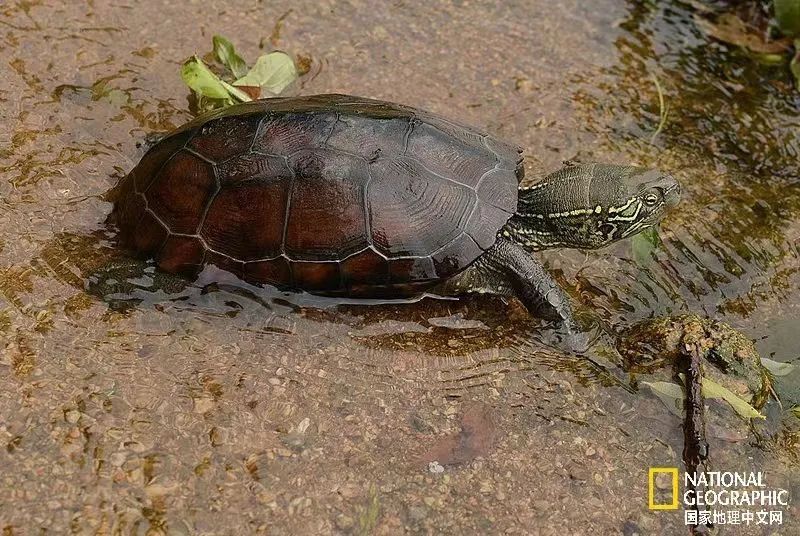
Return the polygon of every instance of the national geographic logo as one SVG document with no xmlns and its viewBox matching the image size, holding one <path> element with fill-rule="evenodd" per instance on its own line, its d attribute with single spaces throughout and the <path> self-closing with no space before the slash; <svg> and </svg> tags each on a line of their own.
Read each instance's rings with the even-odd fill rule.
<svg viewBox="0 0 800 536">
<path fill-rule="evenodd" d="M 648 484 L 648 506 L 650 510 L 677 510 L 679 507 L 679 483 L 678 468 L 674 467 L 649 467 Z M 668 475 L 671 479 L 671 496 L 665 500 L 666 490 L 663 492 L 659 489 L 658 497 L 656 497 L 656 478 L 661 474 Z"/>
<path fill-rule="evenodd" d="M 784 519 L 783 510 L 790 505 L 790 492 L 786 489 L 768 486 L 764 472 L 707 471 L 683 474 L 683 495 L 679 491 L 679 470 L 675 467 L 650 467 L 648 475 L 648 509 L 653 510 L 677 510 L 683 506 L 685 524 L 694 526 L 743 525 L 781 525 Z"/>
</svg>

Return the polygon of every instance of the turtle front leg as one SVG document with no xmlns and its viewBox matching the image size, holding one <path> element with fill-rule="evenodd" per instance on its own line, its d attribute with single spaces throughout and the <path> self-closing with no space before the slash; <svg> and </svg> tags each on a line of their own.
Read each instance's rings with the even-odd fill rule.
<svg viewBox="0 0 800 536">
<path fill-rule="evenodd" d="M 531 313 L 561 322 L 567 334 L 569 345 L 575 349 L 584 350 L 587 342 L 575 320 L 569 299 L 566 294 L 535 257 L 521 246 L 501 237 L 490 249 L 466 270 L 447 281 L 440 290 L 448 294 L 481 293 L 517 297 Z"/>
</svg>

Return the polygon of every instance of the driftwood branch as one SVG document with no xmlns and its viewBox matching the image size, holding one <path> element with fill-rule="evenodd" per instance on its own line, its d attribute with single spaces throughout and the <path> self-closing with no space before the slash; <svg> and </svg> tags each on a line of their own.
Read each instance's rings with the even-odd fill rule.
<svg viewBox="0 0 800 536">
<path fill-rule="evenodd" d="M 704 353 L 699 343 L 684 344 L 684 349 L 682 353 L 684 368 L 686 372 L 686 395 L 684 403 L 685 410 L 683 459 L 687 473 L 691 473 L 697 476 L 707 470 L 709 447 L 706 437 L 705 429 L 704 400 L 702 393 L 702 368 L 701 363 Z M 708 534 L 713 527 L 712 525 L 699 525 L 692 526 L 692 534 Z M 692 491 L 696 497 L 702 491 L 696 486 Z M 695 504 L 694 509 L 699 513 L 699 507 Z M 700 481 L 696 477 L 695 482 Z"/>
</svg>

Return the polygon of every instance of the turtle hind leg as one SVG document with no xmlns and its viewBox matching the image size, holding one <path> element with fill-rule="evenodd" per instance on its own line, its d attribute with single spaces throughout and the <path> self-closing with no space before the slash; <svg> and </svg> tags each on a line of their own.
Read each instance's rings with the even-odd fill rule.
<svg viewBox="0 0 800 536">
<path fill-rule="evenodd" d="M 530 252 L 508 240 L 499 238 L 495 245 L 466 270 L 445 283 L 441 290 L 449 294 L 482 293 L 517 297 L 532 314 L 559 321 L 566 334 L 566 341 L 570 348 L 577 351 L 583 351 L 588 347 L 589 335 L 581 330 L 575 319 L 570 301 L 566 294 L 542 265 Z"/>
<path fill-rule="evenodd" d="M 475 293 L 480 294 L 488 294 L 500 296 L 517 296 L 511 281 L 507 277 L 505 270 L 491 263 L 486 253 L 465 270 L 456 275 L 434 289 L 438 294 L 453 296 Z"/>
</svg>

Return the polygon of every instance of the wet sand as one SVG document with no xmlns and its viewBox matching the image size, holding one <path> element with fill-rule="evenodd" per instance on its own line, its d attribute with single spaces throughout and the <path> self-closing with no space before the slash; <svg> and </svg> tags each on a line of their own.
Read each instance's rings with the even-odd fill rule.
<svg viewBox="0 0 800 536">
<path fill-rule="evenodd" d="M 727 321 L 755 341 L 763 356 L 784 362 L 799 359 L 795 334 L 800 324 L 800 230 L 798 99 L 786 76 L 707 40 L 682 3 L 664 2 L 654 9 L 619 0 L 504 3 L 480 2 L 298 2 L 186 2 L 181 8 L 156 2 L 12 2 L 0 8 L 0 284 L 0 500 L 2 534 L 68 533 L 204 534 L 429 533 L 480 534 L 685 534 L 682 512 L 647 511 L 647 468 L 681 465 L 682 422 L 647 390 L 635 390 L 613 351 L 613 335 L 643 318 L 689 311 Z M 478 127 L 526 148 L 526 175 L 532 180 L 566 160 L 631 162 L 673 170 L 684 186 L 684 202 L 662 225 L 660 246 L 641 254 L 628 241 L 597 252 L 554 250 L 541 255 L 582 311 L 609 333 L 584 357 L 542 345 L 544 324 L 527 316 L 517 302 L 486 298 L 365 306 L 342 305 L 229 282 L 209 288 L 148 289 L 152 268 L 139 281 L 141 288 L 121 296 L 98 296 L 90 287 L 114 249 L 104 221 L 112 206 L 102 196 L 136 163 L 145 133 L 168 130 L 191 118 L 178 69 L 186 56 L 207 51 L 214 33 L 227 35 L 250 62 L 263 46 L 312 57 L 312 68 L 298 92 L 346 92 L 421 107 Z M 798 494 L 797 422 L 784 423 L 763 442 L 726 406 L 712 402 L 710 438 L 715 469 L 765 472 L 768 484 Z M 659 111 L 655 75 L 671 108 L 668 121 L 655 138 Z M 780 535 L 800 529 L 797 506 L 786 508 Z M 760 526 L 726 533 L 763 534 Z"/>
</svg>

